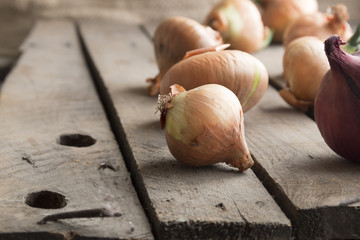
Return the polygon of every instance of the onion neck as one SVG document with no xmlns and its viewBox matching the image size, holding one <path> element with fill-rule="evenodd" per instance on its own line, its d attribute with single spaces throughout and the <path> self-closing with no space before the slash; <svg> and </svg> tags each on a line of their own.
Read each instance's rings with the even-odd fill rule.
<svg viewBox="0 0 360 240">
<path fill-rule="evenodd" d="M 325 40 L 325 49 L 333 75 L 337 76 L 341 75 L 346 82 L 351 91 L 356 98 L 360 100 L 360 83 L 357 76 L 358 75 L 357 70 L 360 65 L 360 58 L 346 53 L 340 48 L 340 45 L 344 45 L 346 43 L 341 40 L 339 36 L 335 35 Z"/>
<path fill-rule="evenodd" d="M 344 52 L 339 49 L 335 49 L 335 50 L 331 52 L 331 53 L 327 55 L 328 57 L 329 63 L 332 70 L 333 71 L 338 71 L 338 72 L 342 71 L 342 68 L 344 64 L 346 61 L 346 56 Z"/>
</svg>

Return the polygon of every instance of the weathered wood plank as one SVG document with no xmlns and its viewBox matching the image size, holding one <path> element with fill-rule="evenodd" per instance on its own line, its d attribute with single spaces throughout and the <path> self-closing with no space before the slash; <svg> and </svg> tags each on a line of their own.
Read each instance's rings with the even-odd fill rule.
<svg viewBox="0 0 360 240">
<path fill-rule="evenodd" d="M 253 169 L 292 221 L 297 239 L 358 239 L 360 235 L 360 207 L 360 189 L 359 185 L 360 177 L 360 165 L 345 160 L 333 153 L 323 140 L 314 121 L 300 112 L 293 109 L 284 102 L 275 90 L 269 88 L 267 93 L 258 105 L 253 109 L 246 113 L 245 120 L 246 134 L 250 150 L 255 157 L 258 163 Z"/>
<path fill-rule="evenodd" d="M 106 22 L 84 22 L 80 22 L 80 31 L 93 62 L 98 79 L 103 99 L 109 107 L 115 127 L 125 154 L 137 181 L 139 192 L 144 202 L 148 207 L 149 214 L 155 229 L 156 236 L 160 239 L 202 239 L 206 238 L 217 239 L 289 239 L 291 228 L 288 220 L 251 170 L 241 173 L 225 165 L 219 164 L 203 168 L 192 168 L 186 167 L 179 163 L 171 156 L 166 144 L 164 135 L 160 128 L 159 116 L 154 114 L 156 106 L 156 98 L 147 96 L 145 79 L 156 74 L 157 68 L 155 63 L 152 44 L 145 36 L 137 26 Z"/>
<path fill-rule="evenodd" d="M 74 23 L 65 20 L 45 21 L 38 22 L 23 47 L 23 54 L 1 89 L 0 106 L 0 239 L 68 239 L 72 238 L 111 239 L 152 239 L 151 229 L 131 182 L 130 175 L 127 170 L 88 71 L 79 45 Z M 43 225 L 36 223 L 49 214 L 98 208 L 104 208 L 121 213 L 122 217 L 96 218 L 81 218 L 49 222 Z M 70 144 L 86 144 L 87 140 L 60 138 L 61 134 L 81 134 L 90 136 L 96 140 L 95 144 L 87 147 L 66 146 Z M 62 194 L 65 198 L 54 193 Z M 39 192 L 43 194 L 32 194 Z"/>
</svg>

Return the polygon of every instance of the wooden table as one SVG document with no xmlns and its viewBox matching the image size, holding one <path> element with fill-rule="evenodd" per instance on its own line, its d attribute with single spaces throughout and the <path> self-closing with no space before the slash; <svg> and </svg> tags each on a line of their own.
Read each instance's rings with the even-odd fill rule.
<svg viewBox="0 0 360 240">
<path fill-rule="evenodd" d="M 155 113 L 157 99 L 147 95 L 145 78 L 156 76 L 157 70 L 151 40 L 154 24 L 137 25 L 106 21 L 39 20 L 22 47 L 22 55 L 2 86 L 0 97 L 0 239 L 275 239 L 360 239 L 360 173 L 360 166 L 340 158 L 327 147 L 312 119 L 288 106 L 279 96 L 276 90 L 270 85 L 260 104 L 245 114 L 246 139 L 256 164 L 253 168 L 241 173 L 223 163 L 201 168 L 190 168 L 179 163 L 171 156 L 159 123 L 159 115 Z M 254 55 L 266 64 L 272 80 L 281 78 L 281 61 L 283 50 L 282 46 L 272 46 Z"/>
</svg>

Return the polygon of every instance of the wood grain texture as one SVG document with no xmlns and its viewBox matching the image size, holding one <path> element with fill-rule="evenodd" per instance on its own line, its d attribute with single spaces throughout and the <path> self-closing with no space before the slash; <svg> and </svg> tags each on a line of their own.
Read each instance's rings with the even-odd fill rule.
<svg viewBox="0 0 360 240">
<path fill-rule="evenodd" d="M 0 239 L 71 239 L 75 238 L 110 239 L 152 239 L 151 229 L 131 182 L 130 175 L 127 170 L 88 71 L 79 46 L 74 23 L 65 20 L 53 21 L 44 21 L 37 23 L 26 42 L 22 47 L 23 53 L 16 66 L 8 76 L 1 90 L 0 101 L 0 167 Z M 37 224 L 43 217 L 56 213 L 105 207 L 121 213 L 122 217 L 98 218 L 84 218 L 63 220 L 42 225 Z M 47 209 L 30 207 L 25 202 L 28 194 L 40 191 L 50 191 L 64 195 L 66 200 L 66 207 L 57 209 Z M 96 139 L 96 143 L 88 147 L 75 147 L 59 145 L 60 134 L 84 134 Z M 50 204 L 49 196 L 38 204 Z M 113 166 L 113 169 L 101 167 L 104 163 Z"/>
<path fill-rule="evenodd" d="M 258 163 L 253 169 L 292 221 L 297 239 L 357 239 L 360 235 L 360 222 L 355 219 L 360 219 L 359 202 L 360 190 L 359 184 L 360 178 L 360 165 L 345 160 L 333 153 L 323 140 L 314 121 L 303 114 L 289 107 L 274 90 L 269 88 L 267 93 L 258 105 L 245 114 L 245 127 L 248 145 L 250 150 L 255 157 Z"/>
<path fill-rule="evenodd" d="M 129 25 L 107 22 L 97 22 L 81 21 L 80 26 L 80 31 L 94 65 L 101 89 L 101 93 L 103 100 L 109 107 L 120 142 L 129 165 L 134 174 L 141 197 L 145 204 L 155 229 L 156 236 L 161 239 L 289 239 L 291 230 L 289 221 L 278 207 L 251 170 L 241 173 L 232 168 L 222 164 L 201 168 L 191 168 L 178 163 L 171 155 L 167 147 L 164 134 L 160 128 L 159 115 L 155 113 L 157 103 L 155 97 L 147 96 L 145 79 L 154 76 L 157 72 L 152 45 L 137 25 Z"/>
</svg>

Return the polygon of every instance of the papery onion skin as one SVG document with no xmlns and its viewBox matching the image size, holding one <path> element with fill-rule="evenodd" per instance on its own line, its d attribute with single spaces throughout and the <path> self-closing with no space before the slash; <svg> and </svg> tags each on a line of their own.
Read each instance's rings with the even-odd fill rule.
<svg viewBox="0 0 360 240">
<path fill-rule="evenodd" d="M 220 32 L 224 42 L 230 44 L 232 49 L 235 49 L 251 53 L 255 52 L 268 45 L 272 37 L 272 33 L 269 28 L 265 27 L 262 21 L 260 13 L 255 4 L 250 0 L 220 0 L 220 2 L 214 6 L 205 19 L 205 24 Z"/>
<path fill-rule="evenodd" d="M 360 163 L 360 56 L 347 54 L 340 49 L 340 45 L 344 44 L 339 36 L 335 35 L 326 40 L 325 45 L 325 49 L 331 68 L 324 77 L 318 91 L 315 102 L 315 120 L 323 138 L 329 147 L 335 152 L 346 159 Z"/>
<path fill-rule="evenodd" d="M 195 55 L 181 61 L 172 67 L 165 75 L 161 84 L 160 90 L 160 94 L 165 94 L 169 93 L 171 85 L 178 84 L 189 90 L 202 85 L 209 84 L 219 84 L 228 88 L 233 91 L 240 101 L 244 112 L 247 111 L 257 104 L 264 94 L 268 86 L 269 78 L 268 73 L 264 65 L 255 57 L 247 53 L 236 50 L 223 50 L 225 51 L 211 52 Z"/>
<path fill-rule="evenodd" d="M 284 45 L 288 44 L 293 40 L 300 37 L 305 36 L 315 36 L 319 38 L 323 41 L 334 34 L 336 34 L 346 41 L 351 37 L 353 33 L 351 27 L 348 22 L 349 16 L 347 11 L 347 7 L 343 4 L 339 4 L 331 7 L 332 11 L 332 14 L 326 14 L 321 12 L 317 12 L 312 14 L 308 14 L 300 16 L 289 24 L 284 33 L 283 40 Z"/>
<path fill-rule="evenodd" d="M 283 67 L 284 71 L 283 75 L 286 81 L 288 87 L 279 92 L 282 97 L 291 105 L 305 112 L 306 112 L 313 107 L 318 88 L 323 77 L 330 67 L 328 60 L 324 51 L 324 43 L 316 37 L 306 36 L 293 40 L 286 48 L 283 57 Z M 293 98 L 288 98 L 288 94 L 292 94 Z M 289 91 L 289 93 L 284 94 L 284 91 Z M 295 102 L 291 99 L 296 98 Z"/>
<path fill-rule="evenodd" d="M 179 16 L 175 16 L 167 19 L 160 24 L 155 31 L 153 39 L 156 60 L 159 70 L 159 74 L 154 78 L 146 80 L 152 84 L 148 88 L 150 95 L 154 96 L 158 94 L 161 80 L 166 71 L 171 68 L 174 64 L 181 60 L 188 51 L 200 48 L 218 45 L 223 43 L 221 35 L 208 26 L 203 25 L 189 18 Z"/>
<path fill-rule="evenodd" d="M 267 26 L 274 30 L 273 42 L 281 42 L 282 40 L 283 34 L 287 26 L 290 22 L 294 20 L 298 17 L 304 14 L 310 14 L 318 11 L 318 5 L 317 0 L 260 0 L 259 3 L 262 9 L 262 18 L 265 26 Z"/>
<path fill-rule="evenodd" d="M 168 147 L 172 155 L 179 161 L 189 166 L 199 167 L 214 164 L 220 162 L 224 162 L 239 169 L 239 171 L 243 171 L 251 167 L 254 163 L 249 152 L 245 139 L 244 128 L 244 120 L 241 106 L 235 95 L 229 90 L 221 85 L 213 84 L 207 84 L 191 90 L 179 93 L 170 100 L 171 107 L 165 110 L 165 134 Z"/>
</svg>

